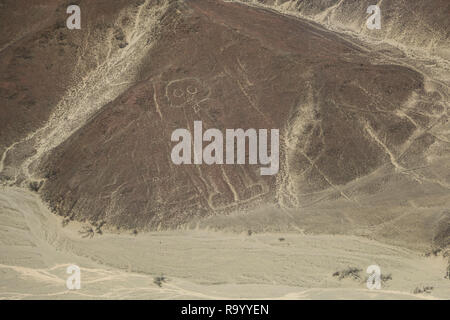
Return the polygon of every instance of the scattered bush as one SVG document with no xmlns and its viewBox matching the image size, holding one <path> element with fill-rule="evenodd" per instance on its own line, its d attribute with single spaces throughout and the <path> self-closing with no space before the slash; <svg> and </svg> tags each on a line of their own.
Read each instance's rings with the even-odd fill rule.
<svg viewBox="0 0 450 320">
<path fill-rule="evenodd" d="M 390 274 L 386 274 L 388 275 L 381 274 L 381 280 L 382 282 L 386 282 L 390 280 L 392 280 L 392 275 Z"/>
<path fill-rule="evenodd" d="M 102 220 L 101 221 L 94 223 L 95 229 L 95 233 L 101 235 L 103 234 L 103 232 L 101 228 L 104 226 L 106 222 Z"/>
<path fill-rule="evenodd" d="M 431 286 L 424 286 L 422 287 L 416 287 L 413 292 L 414 294 L 431 293 L 431 291 L 435 288 Z"/>
<path fill-rule="evenodd" d="M 155 277 L 153 282 L 160 287 L 162 287 L 162 285 L 165 281 L 166 283 L 166 279 L 164 275 L 159 276 Z"/>
<path fill-rule="evenodd" d="M 62 227 L 63 227 L 67 226 L 70 221 L 70 218 L 66 217 L 62 220 Z"/>
<path fill-rule="evenodd" d="M 79 232 L 82 236 L 82 238 L 88 238 L 86 237 L 93 238 L 95 233 L 95 232 L 93 228 L 89 226 L 83 226 L 81 230 Z"/>
<path fill-rule="evenodd" d="M 442 250 L 441 248 L 434 248 L 429 251 L 430 252 L 425 253 L 425 256 L 428 257 L 432 255 L 434 256 L 438 256 L 440 252 L 441 254 Z"/>
<path fill-rule="evenodd" d="M 29 187 L 31 191 L 38 192 L 41 187 L 43 183 L 43 181 L 33 181 L 29 183 Z"/>
<path fill-rule="evenodd" d="M 333 274 L 334 277 L 338 277 L 339 280 L 341 280 L 345 278 L 351 278 L 355 280 L 359 280 L 361 279 L 360 272 L 363 270 L 356 267 L 348 267 L 348 268 L 341 271 L 337 271 L 334 273 Z"/>
</svg>

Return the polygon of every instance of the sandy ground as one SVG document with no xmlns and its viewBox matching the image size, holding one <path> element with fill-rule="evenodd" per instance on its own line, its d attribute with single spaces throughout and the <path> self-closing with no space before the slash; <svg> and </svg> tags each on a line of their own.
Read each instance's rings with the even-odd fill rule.
<svg viewBox="0 0 450 320">
<path fill-rule="evenodd" d="M 392 299 L 427 299 L 450 298 L 450 281 L 445 279 L 445 261 L 437 257 L 430 258 L 408 250 L 357 237 L 323 235 L 281 234 L 237 234 L 200 230 L 161 232 L 134 235 L 124 234 L 110 234 L 96 235 L 92 238 L 82 238 L 78 231 L 82 225 L 74 222 L 63 228 L 61 224 L 61 218 L 51 214 L 36 194 L 19 188 L 1 188 L 0 196 L 0 299 L 129 299 L 173 299 L 196 298 L 202 299 L 259 298 L 290 299 Z M 365 269 L 372 264 L 380 265 L 383 274 L 391 274 L 392 280 L 383 283 L 381 290 L 367 290 L 365 282 Z M 66 286 L 66 267 L 76 263 L 81 269 L 81 290 L 68 290 Z M 331 274 L 351 266 L 361 268 L 361 279 L 338 279 Z M 430 286 L 434 288 L 429 294 L 413 294 L 415 287 Z M 160 287 L 153 283 L 154 277 L 163 274 L 168 280 Z"/>
</svg>

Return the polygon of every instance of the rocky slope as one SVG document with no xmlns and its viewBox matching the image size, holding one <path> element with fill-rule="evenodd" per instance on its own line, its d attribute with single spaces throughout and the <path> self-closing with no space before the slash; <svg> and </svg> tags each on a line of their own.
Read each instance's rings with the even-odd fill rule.
<svg viewBox="0 0 450 320">
<path fill-rule="evenodd" d="M 270 8 L 280 12 L 299 16 L 314 21 L 334 30 L 349 32 L 362 36 L 367 40 L 389 43 L 401 47 L 404 51 L 420 53 L 429 57 L 439 57 L 448 61 L 450 57 L 450 45 L 449 38 L 450 23 L 448 19 L 450 12 L 450 3 L 445 0 L 417 1 L 401 0 L 392 1 L 348 0 L 238 0 L 243 3 Z M 378 30 L 369 30 L 366 26 L 366 21 L 370 14 L 366 14 L 367 8 L 375 4 L 380 7 L 382 28 Z"/>
</svg>

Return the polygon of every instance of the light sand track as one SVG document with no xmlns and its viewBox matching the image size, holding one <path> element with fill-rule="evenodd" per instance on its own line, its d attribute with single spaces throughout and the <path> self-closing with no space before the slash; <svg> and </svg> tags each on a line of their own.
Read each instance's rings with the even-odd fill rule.
<svg viewBox="0 0 450 320">
<path fill-rule="evenodd" d="M 445 261 L 439 258 L 425 258 L 412 251 L 356 237 L 340 236 L 309 236 L 292 233 L 247 235 L 197 230 L 193 231 L 156 232 L 134 236 L 123 234 L 106 234 L 83 240 L 77 232 L 79 224 L 75 223 L 65 228 L 61 228 L 61 219 L 51 214 L 37 195 L 19 188 L 0 188 L 0 298 L 7 299 L 101 299 L 135 298 L 139 299 L 182 298 L 214 299 L 243 298 L 305 299 L 316 298 L 322 299 L 343 298 L 384 299 L 391 298 L 422 299 L 450 298 L 450 282 L 444 279 Z M 366 290 L 364 281 L 338 280 L 331 276 L 333 272 L 349 266 L 357 266 L 363 269 L 374 263 L 379 264 L 384 272 L 392 274 L 393 280 L 389 282 L 379 291 Z M 65 288 L 66 266 L 76 263 L 81 269 L 81 291 L 70 291 Z M 430 285 L 434 287 L 432 294 L 420 295 L 411 294 L 416 286 Z M 164 274 L 168 280 L 160 288 L 153 283 L 154 276 Z M 285 237 L 286 241 L 280 242 L 278 237 Z"/>
</svg>

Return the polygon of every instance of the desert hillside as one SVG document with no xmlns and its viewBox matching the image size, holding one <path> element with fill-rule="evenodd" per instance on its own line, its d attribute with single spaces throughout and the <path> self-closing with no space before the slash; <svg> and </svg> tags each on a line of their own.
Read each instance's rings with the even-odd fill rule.
<svg viewBox="0 0 450 320">
<path fill-rule="evenodd" d="M 405 51 L 412 54 L 424 55 L 430 57 L 438 57 L 448 61 L 450 57 L 450 49 L 449 36 L 450 24 L 448 17 L 450 10 L 450 3 L 445 0 L 415 1 L 406 0 L 386 1 L 374 1 L 364 0 L 358 1 L 346 0 L 241 0 L 235 0 L 239 2 L 269 8 L 283 13 L 297 16 L 314 21 L 333 30 L 355 34 L 367 40 L 382 43 L 388 43 Z M 374 32 L 366 27 L 366 22 L 369 14 L 364 15 L 368 7 L 375 4 L 379 6 L 382 14 L 381 18 L 382 28 Z"/>
<path fill-rule="evenodd" d="M 448 55 L 448 2 L 400 1 L 380 4 L 383 14 L 383 29 L 373 32 L 365 27 L 367 2 L 362 1 L 256 1 L 243 3 L 211 0 L 110 2 L 82 2 L 82 30 L 68 30 L 65 26 L 66 1 L 38 1 L 24 9 L 20 1 L 2 1 L 2 15 L 6 28 L 0 39 L 1 157 L 0 172 L 3 185 L 28 187 L 37 192 L 53 211 L 70 221 L 74 220 L 128 230 L 158 230 L 200 225 L 216 228 L 271 230 L 302 230 L 306 232 L 361 235 L 422 250 L 447 244 L 450 197 Z M 170 161 L 171 133 L 178 128 L 191 128 L 199 119 L 206 128 L 276 128 L 280 130 L 280 169 L 276 176 L 260 176 L 258 167 L 251 165 L 175 165 Z M 29 16 L 24 25 L 16 22 Z"/>
</svg>

